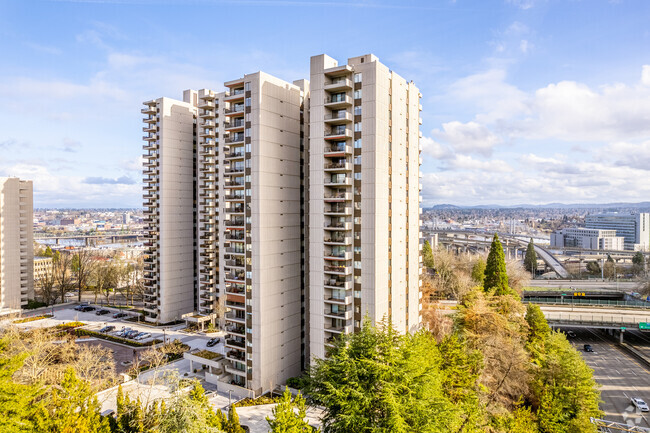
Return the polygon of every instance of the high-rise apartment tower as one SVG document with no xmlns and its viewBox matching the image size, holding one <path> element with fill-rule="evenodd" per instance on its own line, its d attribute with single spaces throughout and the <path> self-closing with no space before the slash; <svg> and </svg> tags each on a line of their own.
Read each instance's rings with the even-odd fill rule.
<svg viewBox="0 0 650 433">
<path fill-rule="evenodd" d="M 0 178 L 0 314 L 19 310 L 27 304 L 28 299 L 34 299 L 33 264 L 33 190 L 32 181 L 24 181 L 17 178 Z"/>
<path fill-rule="evenodd" d="M 402 333 L 418 329 L 420 322 L 420 287 L 421 257 L 419 244 L 420 216 L 419 154 L 420 94 L 418 88 L 392 71 L 372 55 L 350 58 L 347 64 L 340 65 L 328 55 L 311 57 L 310 95 L 309 190 L 309 341 L 311 357 L 325 357 L 327 347 L 337 336 L 358 330 L 365 316 L 373 322 L 388 320 Z"/>
</svg>

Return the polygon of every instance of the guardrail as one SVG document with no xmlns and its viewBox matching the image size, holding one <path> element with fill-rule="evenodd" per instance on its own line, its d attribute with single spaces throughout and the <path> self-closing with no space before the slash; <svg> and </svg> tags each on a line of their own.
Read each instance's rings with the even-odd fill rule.
<svg viewBox="0 0 650 433">
<path fill-rule="evenodd" d="M 528 303 L 551 305 L 572 305 L 595 306 L 605 306 L 626 307 L 650 309 L 650 302 L 640 301 L 626 301 L 604 300 L 581 299 L 565 297 L 564 299 L 556 297 L 527 297 L 521 302 Z"/>
</svg>

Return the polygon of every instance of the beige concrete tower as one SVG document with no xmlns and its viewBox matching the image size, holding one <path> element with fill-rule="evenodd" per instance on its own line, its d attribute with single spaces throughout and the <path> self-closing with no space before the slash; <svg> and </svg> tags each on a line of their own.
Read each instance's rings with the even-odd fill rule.
<svg viewBox="0 0 650 433">
<path fill-rule="evenodd" d="M 199 91 L 199 144 L 201 151 L 199 180 L 200 314 L 217 314 L 227 333 L 224 368 L 227 374 L 218 380 L 260 392 L 266 391 L 301 372 L 301 291 L 304 287 L 301 271 L 301 114 L 307 89 L 259 72 L 225 83 L 226 92 L 217 94 L 206 90 Z M 208 200 L 216 196 L 222 200 L 213 208 Z M 214 158 L 217 170 L 213 173 L 210 161 Z"/>
<path fill-rule="evenodd" d="M 33 264 L 33 188 L 32 181 L 24 181 L 17 178 L 0 178 L 0 314 L 16 311 L 27 304 L 28 299 L 34 299 Z"/>
<path fill-rule="evenodd" d="M 194 247 L 195 193 L 195 142 L 196 92 L 185 91 L 184 102 L 166 98 L 161 98 L 143 103 L 146 107 L 140 111 L 145 114 L 143 131 L 148 134 L 144 137 L 144 213 L 147 226 L 145 246 L 149 248 L 145 258 L 145 293 L 144 302 L 145 320 L 153 322 L 166 323 L 181 319 L 182 315 L 194 309 L 196 256 Z"/>
<path fill-rule="evenodd" d="M 352 58 L 343 66 L 325 54 L 311 57 L 310 101 L 309 218 L 309 321 L 310 356 L 323 358 L 334 337 L 359 330 L 364 315 L 374 322 L 388 319 L 401 332 L 412 332 L 420 326 L 420 285 L 421 259 L 419 243 L 420 187 L 419 125 L 420 95 L 417 87 L 390 70 L 373 55 Z"/>
</svg>

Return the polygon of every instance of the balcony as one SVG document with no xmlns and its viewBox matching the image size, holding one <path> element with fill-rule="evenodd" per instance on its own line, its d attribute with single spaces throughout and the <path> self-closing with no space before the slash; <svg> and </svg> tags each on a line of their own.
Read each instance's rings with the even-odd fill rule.
<svg viewBox="0 0 650 433">
<path fill-rule="evenodd" d="M 243 88 L 240 88 L 232 90 L 230 92 L 226 92 L 224 99 L 224 101 L 232 101 L 243 100 L 245 93 Z"/>
<path fill-rule="evenodd" d="M 224 277 L 225 281 L 230 281 L 238 283 L 244 283 L 245 281 L 245 275 L 242 271 L 242 273 L 226 273 Z"/>
<path fill-rule="evenodd" d="M 239 362 L 244 362 L 245 360 L 245 356 L 243 352 L 234 350 L 226 352 L 226 359 L 233 360 Z"/>
<path fill-rule="evenodd" d="M 198 105 L 198 108 L 205 109 L 214 109 L 215 107 L 215 103 L 213 99 L 211 99 L 215 97 L 211 96 L 209 100 L 208 97 L 201 98 Z"/>
<path fill-rule="evenodd" d="M 325 146 L 324 153 L 324 157 L 343 157 L 346 155 L 352 155 L 352 146 L 348 145 L 344 145 L 336 144 L 338 145 Z"/>
<path fill-rule="evenodd" d="M 154 133 L 155 134 L 151 134 L 151 133 L 147 136 L 143 136 L 143 140 L 146 141 L 154 141 L 158 140 L 158 135 Z"/>
<path fill-rule="evenodd" d="M 226 131 L 232 131 L 236 130 L 243 129 L 245 125 L 243 118 L 236 118 L 229 122 L 224 122 L 224 127 Z"/>
<path fill-rule="evenodd" d="M 225 239 L 228 240 L 240 241 L 244 241 L 244 234 L 242 230 L 237 230 L 233 232 L 226 232 L 225 235 Z"/>
<path fill-rule="evenodd" d="M 226 253 L 236 255 L 244 255 L 245 253 L 244 249 L 242 248 L 226 247 L 225 250 Z"/>
<path fill-rule="evenodd" d="M 245 348 L 245 341 L 242 341 L 234 339 L 226 339 L 225 341 L 225 345 L 228 346 L 230 346 L 238 348 Z"/>
<path fill-rule="evenodd" d="M 350 236 L 329 236 L 324 238 L 324 244 L 327 245 L 351 245 L 352 243 L 352 237 Z"/>
<path fill-rule="evenodd" d="M 226 307 L 231 308 L 243 310 L 245 310 L 245 304 L 242 302 L 236 302 L 227 300 L 226 303 Z"/>
<path fill-rule="evenodd" d="M 245 210 L 243 204 L 242 206 L 238 206 L 230 207 L 225 208 L 225 213 L 228 214 L 243 214 Z"/>
<path fill-rule="evenodd" d="M 245 158 L 245 153 L 241 147 L 242 151 L 230 152 L 223 155 L 226 160 L 243 159 Z"/>
<path fill-rule="evenodd" d="M 223 224 L 227 227 L 244 227 L 244 221 L 242 220 L 225 220 Z"/>
<path fill-rule="evenodd" d="M 324 281 L 324 287 L 327 288 L 334 290 L 351 290 L 352 288 L 352 282 L 350 281 L 340 280 L 336 278 L 329 278 Z"/>
<path fill-rule="evenodd" d="M 325 226 L 325 230 L 331 230 L 335 231 L 342 230 L 351 230 L 352 228 L 352 223 L 350 222 L 333 222 L 331 223 L 326 223 Z"/>
<path fill-rule="evenodd" d="M 325 140 L 340 140 L 348 138 L 352 138 L 352 130 L 348 128 L 335 128 L 325 132 L 325 137 L 324 135 Z"/>
<path fill-rule="evenodd" d="M 330 216 L 343 216 L 352 215 L 352 207 L 350 206 L 325 206 L 324 214 Z"/>
<path fill-rule="evenodd" d="M 242 181 L 228 181 L 224 182 L 224 187 L 227 188 L 244 188 L 245 184 L 242 177 Z"/>
<path fill-rule="evenodd" d="M 337 177 L 332 178 L 328 179 L 325 179 L 325 182 L 324 182 L 326 186 L 351 186 L 352 184 L 352 177 L 346 176 L 339 176 Z"/>
<path fill-rule="evenodd" d="M 143 150 L 150 151 L 157 150 L 158 148 L 158 143 L 149 141 L 147 143 L 143 144 Z"/>
<path fill-rule="evenodd" d="M 226 260 L 225 262 L 225 266 L 227 267 L 231 267 L 244 268 L 245 266 L 245 264 L 243 260 L 242 261 L 230 260 Z M 240 292 L 243 293 L 243 292 L 244 291 Z"/>
<path fill-rule="evenodd" d="M 340 252 L 327 252 L 327 250 L 324 254 L 324 259 L 327 260 L 352 260 L 353 256 L 353 255 L 352 251 Z"/>
<path fill-rule="evenodd" d="M 142 128 L 143 132 L 149 133 L 153 133 L 157 132 L 158 129 L 156 125 L 150 125 Z"/>
<path fill-rule="evenodd" d="M 238 104 L 231 107 L 232 108 L 225 109 L 225 112 L 224 112 L 226 116 L 230 116 L 243 115 L 244 113 L 244 104 Z"/>
<path fill-rule="evenodd" d="M 243 201 L 245 198 L 246 197 L 242 194 L 229 194 L 222 197 L 226 200 L 233 201 Z"/>
<path fill-rule="evenodd" d="M 146 103 L 145 102 L 146 108 L 141 109 L 141 113 L 144 114 L 152 115 L 156 114 L 158 110 L 157 109 L 156 102 L 154 101 L 150 101 Z"/>
<path fill-rule="evenodd" d="M 351 171 L 352 169 L 352 164 L 349 162 L 345 161 L 343 162 L 338 162 L 326 163 L 324 166 L 324 170 L 330 172 L 340 172 Z"/>
<path fill-rule="evenodd" d="M 331 80 L 324 83 L 324 90 L 329 91 L 346 90 L 350 90 L 353 88 L 353 84 L 351 80 L 347 78 L 343 77 L 339 77 Z"/>
<path fill-rule="evenodd" d="M 215 128 L 216 126 L 216 122 L 212 120 L 204 120 L 199 126 L 199 127 L 204 128 Z"/>
<path fill-rule="evenodd" d="M 352 273 L 352 268 L 349 266 L 335 266 L 325 265 L 324 268 L 324 272 L 335 275 L 348 275 Z"/>
<path fill-rule="evenodd" d="M 214 110 L 204 110 L 203 114 L 200 116 L 204 118 L 208 118 L 212 119 L 216 117 L 216 114 Z"/>
<path fill-rule="evenodd" d="M 348 334 L 353 332 L 353 326 L 351 325 L 347 325 L 345 326 L 326 326 L 325 329 L 328 332 L 336 334 Z"/>
<path fill-rule="evenodd" d="M 334 192 L 334 193 L 329 192 L 331 193 L 326 193 L 324 199 L 325 202 L 339 202 L 348 201 L 352 200 L 352 193 L 347 192 L 343 193 L 338 193 Z"/>
<path fill-rule="evenodd" d="M 236 312 L 227 312 L 225 316 L 226 320 L 228 321 L 232 321 L 238 323 L 245 323 L 245 317 L 242 315 L 237 315 Z"/>
<path fill-rule="evenodd" d="M 347 95 L 336 94 L 325 98 L 324 103 L 325 107 L 332 109 L 344 108 L 352 106 L 352 98 Z"/>
<path fill-rule="evenodd" d="M 245 169 L 244 170 L 244 166 L 234 166 L 236 167 L 227 168 L 225 171 L 226 174 L 243 174 Z"/>
<path fill-rule="evenodd" d="M 346 320 L 351 320 L 353 316 L 353 313 L 351 309 L 350 310 L 338 311 L 333 311 L 330 309 L 325 309 L 324 312 L 325 317 L 336 319 Z"/>
<path fill-rule="evenodd" d="M 242 336 L 243 338 L 245 335 L 245 327 L 243 326 L 228 326 L 227 324 L 226 328 L 226 332 L 227 332 L 231 334 L 238 334 Z"/>
<path fill-rule="evenodd" d="M 232 135 L 232 136 L 225 139 L 225 144 L 234 144 L 239 143 L 243 144 L 244 142 L 244 135 L 245 134 L 237 133 Z"/>
</svg>

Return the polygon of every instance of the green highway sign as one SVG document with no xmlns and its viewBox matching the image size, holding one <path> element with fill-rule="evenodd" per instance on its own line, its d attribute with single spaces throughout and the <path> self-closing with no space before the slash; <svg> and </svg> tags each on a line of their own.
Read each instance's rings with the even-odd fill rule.
<svg viewBox="0 0 650 433">
<path fill-rule="evenodd" d="M 626 330 L 626 327 L 620 327 L 620 330 Z"/>
<path fill-rule="evenodd" d="M 644 330 L 650 330 L 650 323 L 646 322 L 640 322 L 639 325 L 639 329 Z"/>
</svg>

